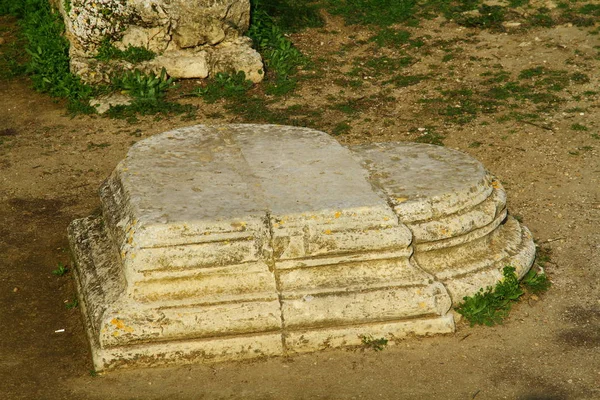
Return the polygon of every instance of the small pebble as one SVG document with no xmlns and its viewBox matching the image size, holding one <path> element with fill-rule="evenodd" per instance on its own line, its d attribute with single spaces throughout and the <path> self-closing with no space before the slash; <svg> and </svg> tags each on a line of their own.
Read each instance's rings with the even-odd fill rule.
<svg viewBox="0 0 600 400">
<path fill-rule="evenodd" d="M 20 288 L 16 287 L 14 288 L 13 289 L 14 294 L 15 293 L 19 291 L 19 289 Z"/>
</svg>

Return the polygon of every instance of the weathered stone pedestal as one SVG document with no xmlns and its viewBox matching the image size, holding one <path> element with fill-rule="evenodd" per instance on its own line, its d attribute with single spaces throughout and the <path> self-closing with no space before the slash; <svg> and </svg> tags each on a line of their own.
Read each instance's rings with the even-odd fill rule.
<svg viewBox="0 0 600 400">
<path fill-rule="evenodd" d="M 68 232 L 75 257 L 77 285 L 97 370 L 126 366 L 236 359 L 297 353 L 360 343 L 362 334 L 393 339 L 411 334 L 424 335 L 453 332 L 454 323 L 450 308 L 464 297 L 500 280 L 503 266 L 513 265 L 521 277 L 533 263 L 534 247 L 530 232 L 506 214 L 504 189 L 477 161 L 462 153 L 435 146 L 401 143 L 386 143 L 344 148 L 324 133 L 308 129 L 268 125 L 229 125 L 212 127 L 195 126 L 161 134 L 136 144 L 101 188 L 102 215 L 74 221 Z"/>
</svg>

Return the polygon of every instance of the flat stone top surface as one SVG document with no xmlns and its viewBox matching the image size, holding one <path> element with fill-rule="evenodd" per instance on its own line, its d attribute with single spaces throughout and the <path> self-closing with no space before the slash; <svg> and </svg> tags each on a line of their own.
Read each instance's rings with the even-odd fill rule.
<svg viewBox="0 0 600 400">
<path fill-rule="evenodd" d="M 273 216 L 282 215 L 332 213 L 338 210 L 373 208 L 379 210 L 376 214 L 387 214 L 387 202 L 374 192 L 368 180 L 368 174 L 353 158 L 349 150 L 341 146 L 327 134 L 310 129 L 271 125 L 239 125 L 207 126 L 199 125 L 156 135 L 133 146 L 124 160 L 120 163 L 115 172 L 126 193 L 132 217 L 146 225 L 201 221 L 228 221 L 263 216 L 268 212 Z"/>
<path fill-rule="evenodd" d="M 388 142 L 389 143 L 376 143 L 351 147 L 355 157 L 370 173 L 370 179 L 374 186 L 384 192 L 400 216 L 402 221 L 407 222 L 443 216 L 478 204 L 490 195 L 493 189 L 485 169 L 479 161 L 464 153 L 438 146 L 425 144 Z"/>
</svg>

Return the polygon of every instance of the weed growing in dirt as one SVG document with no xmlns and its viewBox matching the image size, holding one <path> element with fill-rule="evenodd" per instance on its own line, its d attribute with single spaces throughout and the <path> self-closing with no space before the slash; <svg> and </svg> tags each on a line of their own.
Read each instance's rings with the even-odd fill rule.
<svg viewBox="0 0 600 400">
<path fill-rule="evenodd" d="M 577 123 L 573 124 L 572 124 L 570 128 L 575 131 L 588 131 L 588 127 L 584 125 Z"/>
<path fill-rule="evenodd" d="M 247 80 L 244 72 L 241 71 L 235 74 L 223 73 L 217 73 L 215 77 L 208 82 L 206 86 L 196 89 L 193 94 L 200 96 L 208 103 L 213 103 L 218 100 L 223 98 L 228 99 L 234 99 L 245 95 L 248 90 L 252 88 L 252 81 Z"/>
<path fill-rule="evenodd" d="M 65 307 L 68 309 L 73 309 L 78 307 L 79 303 L 77 297 L 75 297 L 70 301 L 65 302 Z"/>
<path fill-rule="evenodd" d="M 276 20 L 268 14 L 266 10 L 261 8 L 262 4 L 259 0 L 252 3 L 251 26 L 247 33 L 252 39 L 256 47 L 262 54 L 266 67 L 268 85 L 267 90 L 268 94 L 281 95 L 291 92 L 296 86 L 296 81 L 293 76 L 299 66 L 306 64 L 306 61 L 298 49 L 293 46 L 290 40 L 285 37 L 284 32 L 276 23 Z"/>
<path fill-rule="evenodd" d="M 341 122 L 336 124 L 333 128 L 331 133 L 336 136 L 349 133 L 351 130 L 351 125 L 346 122 Z"/>
<path fill-rule="evenodd" d="M 52 271 L 52 274 L 56 276 L 61 277 L 65 275 L 69 272 L 69 268 L 63 264 L 59 262 L 57 266 L 57 268 Z"/>
<path fill-rule="evenodd" d="M 498 30 L 503 30 L 502 23 L 505 19 L 506 10 L 505 7 L 494 5 L 489 5 L 483 4 L 477 9 L 477 13 L 469 14 L 457 14 L 455 17 L 457 23 L 466 27 L 474 28 Z"/>
<path fill-rule="evenodd" d="M 254 11 L 260 10 L 270 16 L 278 27 L 284 32 L 292 32 L 303 28 L 310 27 L 314 28 L 323 26 L 324 22 L 319 12 L 319 7 L 313 0 L 252 0 L 251 3 Z"/>
<path fill-rule="evenodd" d="M 551 286 L 551 282 L 541 267 L 537 272 L 534 268 L 531 268 L 526 275 L 522 278 L 521 284 L 527 291 L 534 294 L 538 294 L 546 292 Z"/>
<path fill-rule="evenodd" d="M 384 350 L 387 346 L 388 344 L 388 340 L 384 338 L 375 338 L 374 339 L 372 335 L 360 335 L 359 337 L 365 349 L 366 348 L 371 349 L 375 351 L 380 351 Z"/>
<path fill-rule="evenodd" d="M 379 30 L 377 34 L 373 36 L 368 40 L 375 43 L 380 47 L 399 47 L 406 44 L 410 42 L 411 33 L 405 30 L 400 29 L 398 30 L 386 27 Z"/>
<path fill-rule="evenodd" d="M 424 131 L 420 136 L 415 139 L 415 142 L 420 143 L 432 144 L 433 145 L 442 146 L 444 145 L 443 141 L 445 138 L 444 136 L 432 130 L 427 130 L 429 131 Z"/>
<path fill-rule="evenodd" d="M 547 27 L 545 28 L 551 27 L 555 25 L 555 20 L 549 15 L 550 9 L 543 7 L 537 10 L 537 13 L 530 15 L 527 20 L 530 26 L 539 27 Z"/>
<path fill-rule="evenodd" d="M 174 115 L 182 115 L 182 120 L 191 120 L 195 119 L 196 109 L 193 105 L 167 101 L 160 99 L 157 101 L 150 101 L 146 102 L 142 101 L 135 101 L 128 105 L 121 105 L 111 106 L 105 115 L 110 118 L 120 119 L 124 119 L 131 123 L 134 123 L 138 121 L 137 116 L 155 115 L 157 119 L 159 115 L 167 116 Z"/>
<path fill-rule="evenodd" d="M 23 3 L 18 10 L 17 15 L 22 18 L 20 22 L 22 33 L 28 42 L 25 48 L 29 58 L 26 64 L 26 72 L 30 75 L 34 88 L 39 91 L 48 93 L 52 96 L 67 98 L 71 102 L 87 101 L 92 92 L 92 88 L 82 83 L 79 78 L 70 73 L 69 66 L 68 41 L 63 37 L 64 25 L 60 14 L 52 10 L 48 0 L 30 0 Z"/>
<path fill-rule="evenodd" d="M 164 67 L 158 77 L 153 72 L 146 74 L 137 69 L 133 71 L 127 71 L 119 76 L 113 77 L 112 82 L 113 87 L 117 90 L 132 97 L 134 102 L 147 103 L 155 103 L 164 98 L 167 90 L 174 85 L 173 78 L 168 77 Z"/>
<path fill-rule="evenodd" d="M 22 35 L 18 35 L 14 41 L 6 41 L 0 45 L 0 79 L 10 79 L 17 76 L 22 75 L 26 72 L 25 62 L 26 64 L 26 58 L 22 50 L 26 43 Z M 9 35 L 13 34 L 9 31 Z M 2 15 L 1 11 L 0 15 Z"/>
<path fill-rule="evenodd" d="M 383 83 L 388 84 L 393 84 L 397 88 L 412 86 L 417 84 L 424 80 L 428 79 L 430 75 L 424 75 L 421 74 L 417 75 L 397 75 Z"/>
<path fill-rule="evenodd" d="M 506 266 L 503 270 L 503 280 L 497 283 L 493 289 L 490 285 L 485 291 L 483 288 L 473 296 L 468 296 L 463 298 L 463 303 L 455 310 L 468 320 L 473 327 L 475 324 L 491 326 L 502 323 L 508 314 L 513 302 L 523 295 L 524 293 L 519 284 L 514 267 Z"/>
<path fill-rule="evenodd" d="M 183 119 L 195 119 L 196 108 L 191 105 L 184 105 L 176 102 L 166 101 L 165 98 L 167 91 L 175 86 L 173 78 L 168 77 L 164 68 L 158 76 L 153 73 L 146 74 L 138 70 L 128 71 L 122 75 L 113 77 L 112 82 L 112 88 L 132 97 L 132 102 L 128 105 L 121 105 L 111 106 L 106 113 L 107 117 L 118 119 L 125 119 L 132 123 L 137 122 L 137 115 L 155 115 L 158 120 L 158 115 L 173 115 L 184 114 Z"/>
</svg>

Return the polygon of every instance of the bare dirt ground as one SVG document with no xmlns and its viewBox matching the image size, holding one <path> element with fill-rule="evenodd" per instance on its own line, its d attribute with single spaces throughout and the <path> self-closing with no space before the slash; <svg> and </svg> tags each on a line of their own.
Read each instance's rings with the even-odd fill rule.
<svg viewBox="0 0 600 400">
<path fill-rule="evenodd" d="M 363 28 L 345 26 L 339 19 L 329 17 L 324 28 L 306 30 L 292 36 L 292 41 L 317 64 L 304 72 L 297 94 L 277 100 L 270 108 L 318 110 L 307 124 L 332 133 L 336 128 L 342 143 L 396 140 L 407 141 L 441 134 L 445 146 L 471 153 L 499 177 L 507 189 L 510 209 L 531 229 L 540 247 L 552 254 L 545 268 L 554 285 L 543 297 L 528 296 L 516 305 L 503 326 L 473 328 L 461 321 L 455 334 L 437 337 L 404 339 L 380 352 L 364 349 L 327 350 L 316 354 L 241 362 L 118 371 L 95 376 L 79 310 L 65 307 L 76 296 L 70 274 L 59 278 L 51 274 L 60 262 L 70 265 L 66 228 L 71 220 L 88 215 L 100 206 L 96 190 L 135 141 L 170 129 L 200 123 L 255 122 L 223 108 L 223 103 L 208 105 L 198 98 L 184 100 L 200 106 L 195 120 L 144 117 L 133 123 L 94 116 L 69 117 L 62 103 L 32 91 L 26 77 L 0 81 L 0 396 L 6 399 L 520 399 L 600 399 L 600 134 L 598 36 L 590 34 L 591 29 L 569 26 L 498 33 L 433 20 L 410 30 L 414 37 L 423 37 L 424 46 L 409 50 L 413 60 L 403 74 L 425 74 L 428 78 L 409 86 L 382 83 L 398 71 L 372 69 L 366 62 L 375 57 L 398 57 L 404 49 L 377 48 L 366 40 L 372 33 Z M 580 72 L 590 78 L 572 80 L 556 93 L 562 100 L 554 107 L 543 107 L 529 99 L 510 107 L 505 104 L 486 112 L 481 106 L 483 96 L 449 97 L 434 103 L 422 100 L 441 96 L 442 91 L 468 88 L 478 93 L 489 88 L 486 71 L 504 71 L 517 81 L 520 71 L 541 66 L 554 71 Z M 5 44 L 10 43 L 14 20 L 0 19 Z M 442 110 L 450 104 L 458 116 L 473 116 L 460 121 Z M 531 114 L 525 118 L 503 118 L 512 112 Z M 474 113 L 460 114 L 470 106 Z"/>
</svg>

